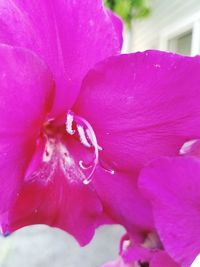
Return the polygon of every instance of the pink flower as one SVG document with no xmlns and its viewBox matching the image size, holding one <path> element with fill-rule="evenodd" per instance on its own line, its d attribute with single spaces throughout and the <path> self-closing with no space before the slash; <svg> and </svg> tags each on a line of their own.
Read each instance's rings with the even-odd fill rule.
<svg viewBox="0 0 200 267">
<path fill-rule="evenodd" d="M 18 0 L 0 2 L 0 97 L 0 204 L 0 220 L 2 232 L 6 234 L 26 225 L 38 223 L 43 223 L 63 229 L 72 234 L 82 244 L 86 244 L 93 235 L 95 227 L 104 222 L 123 224 L 129 232 L 136 233 L 151 232 L 155 229 L 151 206 L 138 189 L 137 176 L 141 168 L 152 160 L 164 155 L 168 156 L 177 155 L 182 144 L 191 139 L 199 138 L 200 128 L 200 92 L 199 88 L 200 78 L 198 71 L 200 67 L 200 59 L 155 51 L 118 56 L 121 45 L 121 24 L 115 16 L 103 8 L 100 0 L 74 1 L 38 1 Z M 113 56 L 95 65 L 100 60 Z"/>
<path fill-rule="evenodd" d="M 153 162 L 150 166 L 143 170 L 140 179 L 141 186 L 152 203 L 155 222 L 157 230 L 165 248 L 172 258 L 178 262 L 184 267 L 190 267 L 192 263 L 200 253 L 200 242 L 199 235 L 200 213 L 199 203 L 200 195 L 200 182 L 199 178 L 200 174 L 200 159 L 190 156 L 184 156 L 186 157 L 167 158 L 163 158 Z"/>
<path fill-rule="evenodd" d="M 0 122 L 0 193 L 0 219 L 2 231 L 5 234 L 25 225 L 36 223 L 44 223 L 64 229 L 75 236 L 81 244 L 87 243 L 92 237 L 96 223 L 96 218 L 102 211 L 102 206 L 92 187 L 83 184 L 83 180 L 87 180 L 89 173 L 83 171 L 79 166 L 76 150 L 79 154 L 79 147 L 83 147 L 83 152 L 88 143 L 83 141 L 87 129 L 88 135 L 94 133 L 87 122 L 69 112 L 77 97 L 83 77 L 95 63 L 109 56 L 119 53 L 122 41 L 121 34 L 121 22 L 111 13 L 104 9 L 100 0 L 74 1 L 52 0 L 34 1 L 24 0 L 6 1 L 0 2 Z M 79 131 L 76 137 L 81 140 L 82 144 L 71 135 L 73 126 L 77 131 L 79 125 Z M 89 136 L 87 141 L 93 146 L 93 136 Z"/>
<path fill-rule="evenodd" d="M 129 233 L 134 233 L 152 232 L 155 228 L 151 206 L 138 189 L 138 172 L 152 160 L 164 155 L 172 156 L 178 155 L 181 147 L 186 141 L 198 137 L 200 133 L 200 127 L 199 82 L 200 77 L 198 72 L 200 61 L 199 57 L 194 58 L 186 57 L 174 54 L 155 51 L 146 52 L 114 57 L 98 65 L 87 75 L 76 103 L 73 109 L 78 114 L 90 121 L 95 130 L 98 142 L 103 149 L 100 153 L 100 161 L 115 171 L 115 175 L 111 175 L 107 172 L 102 174 L 102 169 L 97 168 L 92 180 L 95 188 L 103 204 L 105 213 L 117 223 L 124 225 Z"/>
<path fill-rule="evenodd" d="M 143 236 L 143 240 L 141 239 L 139 243 L 138 240 L 131 237 L 128 234 L 123 237 L 121 241 L 120 252 L 120 258 L 116 261 L 108 263 L 102 266 L 103 267 L 159 267 L 182 267 L 174 261 L 163 249 L 162 243 L 160 242 L 159 238 L 156 233 L 150 233 Z"/>
</svg>

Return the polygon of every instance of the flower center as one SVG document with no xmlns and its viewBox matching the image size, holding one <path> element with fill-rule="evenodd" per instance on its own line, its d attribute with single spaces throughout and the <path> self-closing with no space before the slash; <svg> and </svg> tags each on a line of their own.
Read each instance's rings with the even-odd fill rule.
<svg viewBox="0 0 200 267">
<path fill-rule="evenodd" d="M 85 185 L 89 184 L 98 165 L 105 171 L 113 175 L 115 172 L 107 167 L 105 162 L 99 160 L 99 152 L 103 150 L 98 144 L 94 130 L 87 120 L 75 114 L 71 111 L 68 111 L 65 123 L 56 120 L 51 119 L 44 124 L 37 139 L 35 151 L 26 173 L 25 178 L 27 181 L 33 179 L 39 175 L 41 180 L 45 183 L 50 180 L 61 171 L 68 180 L 70 182 L 75 182 L 82 181 Z M 48 173 L 48 175 L 43 175 L 44 173 Z M 48 176 L 48 179 L 44 178 Z"/>
</svg>

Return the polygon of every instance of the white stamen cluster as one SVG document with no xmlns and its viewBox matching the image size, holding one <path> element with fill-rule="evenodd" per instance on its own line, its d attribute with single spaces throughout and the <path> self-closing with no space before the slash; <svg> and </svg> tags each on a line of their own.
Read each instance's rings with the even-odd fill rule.
<svg viewBox="0 0 200 267">
<path fill-rule="evenodd" d="M 74 113 L 70 111 L 67 113 L 66 124 L 66 130 L 68 134 L 73 135 L 77 132 L 81 143 L 86 147 L 89 148 L 94 148 L 94 154 L 95 156 L 93 161 L 91 165 L 86 167 L 83 162 L 82 159 L 79 163 L 80 167 L 84 170 L 88 169 L 92 169 L 89 175 L 83 182 L 84 184 L 88 184 L 91 182 L 91 178 L 95 170 L 98 163 L 99 155 L 99 150 L 103 149 L 98 145 L 97 141 L 96 136 L 92 127 L 89 123 L 88 121 L 81 117 L 74 114 Z M 76 129 L 73 129 L 73 122 L 77 123 L 76 124 Z"/>
</svg>

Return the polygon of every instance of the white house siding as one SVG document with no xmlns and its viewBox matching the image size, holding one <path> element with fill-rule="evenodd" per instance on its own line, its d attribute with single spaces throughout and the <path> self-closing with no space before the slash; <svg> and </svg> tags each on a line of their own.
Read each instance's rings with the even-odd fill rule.
<svg viewBox="0 0 200 267">
<path fill-rule="evenodd" d="M 131 49 L 133 51 L 142 51 L 148 49 L 157 49 L 162 48 L 161 41 L 161 36 L 163 32 L 167 28 L 172 28 L 179 23 L 183 22 L 194 15 L 195 15 L 198 11 L 200 15 L 200 0 L 173 0 L 175 1 L 167 0 L 152 0 L 152 10 L 151 14 L 147 19 L 134 21 L 133 26 L 132 32 Z"/>
</svg>

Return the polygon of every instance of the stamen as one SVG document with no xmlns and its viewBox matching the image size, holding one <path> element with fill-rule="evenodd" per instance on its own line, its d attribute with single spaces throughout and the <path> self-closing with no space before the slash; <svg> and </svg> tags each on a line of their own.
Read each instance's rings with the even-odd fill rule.
<svg viewBox="0 0 200 267">
<path fill-rule="evenodd" d="M 73 113 L 69 112 L 67 114 L 66 127 L 66 131 L 71 135 L 73 135 L 75 132 L 76 131 L 72 129 L 72 126 L 74 118 Z"/>
<path fill-rule="evenodd" d="M 115 173 L 115 170 L 109 168 L 107 164 L 103 161 L 100 161 L 100 164 L 102 168 L 103 168 L 105 172 L 107 172 L 112 175 L 116 174 Z"/>
<path fill-rule="evenodd" d="M 87 140 L 84 129 L 82 126 L 78 125 L 77 124 L 77 128 L 79 135 L 81 143 L 87 147 L 91 147 L 91 146 Z"/>
<path fill-rule="evenodd" d="M 85 179 L 83 181 L 84 184 L 89 184 L 91 181 L 92 175 L 93 175 L 97 165 L 98 165 L 99 155 L 99 150 L 103 149 L 98 145 L 97 141 L 96 136 L 92 127 L 87 120 L 79 116 L 75 115 L 74 114 L 74 113 L 70 111 L 67 113 L 66 130 L 70 135 L 72 135 L 76 132 L 72 129 L 72 125 L 73 121 L 75 121 L 77 125 L 77 129 L 81 143 L 90 149 L 93 145 L 94 151 L 94 159 L 91 165 L 87 166 L 89 167 L 84 166 L 84 162 L 81 160 L 79 163 L 80 167 L 84 170 L 91 169 L 89 176 Z"/>
<path fill-rule="evenodd" d="M 89 138 L 90 141 L 93 146 L 95 145 L 94 142 L 94 140 L 93 140 L 90 132 L 89 129 L 86 129 L 86 133 L 88 138 Z M 98 150 L 102 151 L 104 149 L 102 147 L 98 145 Z"/>
<path fill-rule="evenodd" d="M 91 179 L 87 179 L 89 178 L 83 180 L 83 184 L 88 185 L 91 181 Z"/>
<path fill-rule="evenodd" d="M 116 174 L 115 173 L 115 171 L 111 169 L 105 169 L 104 167 L 104 170 L 112 175 Z"/>
<path fill-rule="evenodd" d="M 89 123 L 89 122 L 84 119 L 84 118 L 77 116 L 76 117 L 77 119 L 81 121 L 81 122 L 85 124 L 86 128 L 90 132 L 89 136 L 90 134 L 92 142 L 94 149 L 94 153 L 95 157 L 93 163 L 94 164 L 90 167 L 92 168 L 90 175 L 82 182 L 85 184 L 89 184 L 91 182 L 91 178 L 95 170 L 97 165 L 98 165 L 99 153 L 98 149 L 98 145 L 97 141 L 96 136 L 92 127 Z"/>
<path fill-rule="evenodd" d="M 80 163 L 79 164 L 82 169 L 86 170 L 91 168 L 93 166 L 89 165 L 90 166 L 84 166 L 84 164 L 82 160 L 78 162 Z"/>
</svg>

